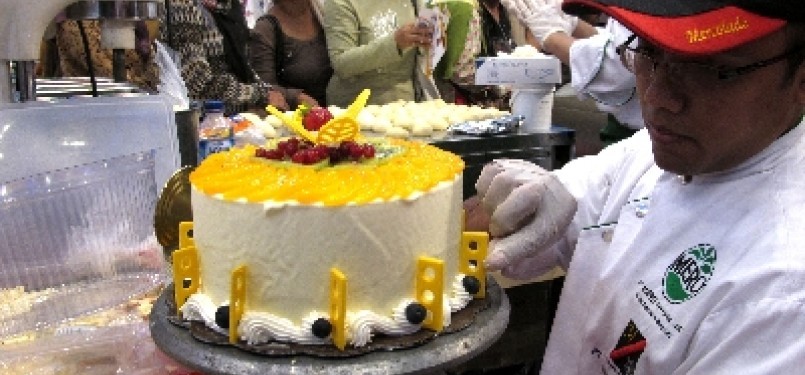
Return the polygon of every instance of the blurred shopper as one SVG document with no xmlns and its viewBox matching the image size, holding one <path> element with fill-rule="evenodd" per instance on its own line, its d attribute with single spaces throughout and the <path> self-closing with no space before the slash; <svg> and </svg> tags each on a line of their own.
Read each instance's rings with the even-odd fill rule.
<svg viewBox="0 0 805 375">
<path fill-rule="evenodd" d="M 483 46 L 481 53 L 482 56 L 495 56 L 500 52 L 511 52 L 515 47 L 512 31 L 512 23 L 509 18 L 508 12 L 504 6 L 502 6 L 500 0 L 480 0 L 480 4 Z"/>
<path fill-rule="evenodd" d="M 506 9 L 501 5 L 500 0 L 479 0 L 478 14 L 480 26 L 480 33 L 472 36 L 479 37 L 480 49 L 476 57 L 485 57 L 496 56 L 500 53 L 511 53 L 516 46 L 513 31 L 513 24 Z M 455 102 L 463 104 L 477 105 L 507 109 L 509 91 L 497 86 L 475 85 L 474 66 L 473 67 L 473 75 L 453 82 L 453 87 L 455 91 Z"/>
<path fill-rule="evenodd" d="M 567 273 L 540 374 L 631 374 L 799 374 L 805 364 L 805 215 L 805 123 L 805 7 L 788 0 L 640 0 L 565 0 L 563 6 L 568 12 L 583 6 L 599 9 L 630 28 L 634 35 L 618 48 L 625 66 L 633 73 L 646 127 L 631 137 L 603 150 L 599 155 L 578 158 L 550 173 L 527 161 L 498 160 L 484 167 L 476 184 L 486 212 L 491 214 L 490 232 L 493 237 L 485 263 L 488 271 L 499 270 L 506 276 L 529 280 L 559 264 Z"/>
<path fill-rule="evenodd" d="M 507 109 L 510 92 L 501 86 L 475 85 L 475 59 L 481 57 L 498 56 L 499 53 L 511 53 L 517 46 L 529 44 L 537 46 L 536 40 L 523 24 L 511 15 L 501 4 L 499 0 L 484 0 L 477 2 L 458 1 L 446 2 L 449 8 L 450 20 L 447 30 L 448 38 L 446 55 L 436 68 L 439 78 L 448 83 L 439 82 L 439 87 L 446 101 Z"/>
<path fill-rule="evenodd" d="M 324 31 L 321 24 L 321 0 L 275 0 L 274 4 L 267 14 L 259 18 L 251 32 L 249 44 L 251 64 L 261 79 L 271 84 L 273 88 L 281 92 L 288 107 L 294 110 L 300 103 L 310 107 L 327 105 L 326 94 L 327 85 L 333 72 L 329 59 Z"/>
<path fill-rule="evenodd" d="M 596 28 L 584 21 L 564 13 L 560 8 L 561 0 L 501 0 L 513 13 L 526 24 L 539 40 L 541 50 L 558 58 L 570 68 L 570 83 L 580 98 L 592 98 L 598 108 L 608 114 L 608 122 L 600 132 L 602 142 L 607 145 L 628 137 L 644 126 L 638 100 L 635 95 L 635 79 L 633 74 L 624 68 L 614 48 L 622 43 L 632 34 L 614 19 L 608 19 L 604 27 Z"/>
<path fill-rule="evenodd" d="M 162 40 L 179 55 L 181 72 L 191 99 L 199 100 L 218 99 L 225 103 L 227 113 L 233 113 L 264 108 L 269 102 L 278 107 L 282 107 L 283 96 L 277 91 L 269 90 L 271 84 L 261 81 L 249 64 L 245 51 L 248 40 L 248 30 L 239 0 L 166 0 L 168 20 L 162 23 Z"/>
<path fill-rule="evenodd" d="M 254 28 L 257 20 L 264 15 L 268 13 L 269 10 L 273 4 L 273 0 L 241 0 L 244 10 L 244 14 L 248 28 L 250 29 Z"/>
<path fill-rule="evenodd" d="M 94 77 L 114 78 L 113 50 L 102 47 L 101 34 L 101 22 L 96 20 L 75 20 L 65 19 L 60 16 L 52 26 L 53 30 L 51 37 L 43 41 L 43 46 L 47 46 L 40 63 L 43 68 L 38 74 L 39 77 Z M 125 50 L 123 59 L 125 76 L 125 81 L 147 92 L 155 92 L 159 81 L 159 70 L 153 59 L 153 41 L 154 37 L 150 35 L 145 21 L 139 21 L 134 23 L 135 41 L 135 48 Z"/>
<path fill-rule="evenodd" d="M 438 87 L 441 98 L 448 102 L 455 102 L 455 85 L 474 85 L 475 67 L 475 60 L 480 54 L 482 47 L 482 36 L 479 3 L 460 0 L 446 1 L 438 3 L 436 11 L 447 16 L 447 23 L 444 27 L 445 40 L 444 44 L 445 49 L 444 54 L 436 65 L 433 71 L 434 84 Z"/>
<path fill-rule="evenodd" d="M 324 27 L 330 59 L 334 72 L 327 88 L 327 103 L 346 108 L 363 89 L 370 89 L 372 93 L 369 99 L 369 104 L 383 104 L 399 100 L 414 101 L 423 96 L 415 94 L 417 90 L 414 77 L 419 49 L 426 49 L 431 46 L 433 29 L 431 25 L 417 22 L 417 7 L 409 0 L 327 0 L 324 4 Z"/>
</svg>

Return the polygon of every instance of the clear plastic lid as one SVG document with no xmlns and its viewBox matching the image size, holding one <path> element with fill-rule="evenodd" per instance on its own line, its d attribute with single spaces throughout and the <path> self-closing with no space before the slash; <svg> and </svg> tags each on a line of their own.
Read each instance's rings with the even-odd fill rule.
<svg viewBox="0 0 805 375">
<path fill-rule="evenodd" d="M 77 98 L 52 102 L 0 103 L 0 126 L 2 134 L 0 138 L 0 153 L 2 160 L 0 171 L 0 183 L 22 179 L 35 175 L 140 152 L 155 150 L 155 165 L 154 172 L 157 186 L 162 186 L 180 165 L 179 146 L 175 116 L 170 101 L 161 95 L 149 95 L 140 97 L 120 98 L 105 97 L 91 98 Z"/>
<path fill-rule="evenodd" d="M 79 316 L 117 305 L 154 288 L 164 281 L 164 264 L 159 246 L 153 233 L 153 219 L 157 194 L 154 173 L 154 150 L 94 162 L 48 172 L 0 184 L 0 299 L 0 337 L 49 326 Z"/>
</svg>

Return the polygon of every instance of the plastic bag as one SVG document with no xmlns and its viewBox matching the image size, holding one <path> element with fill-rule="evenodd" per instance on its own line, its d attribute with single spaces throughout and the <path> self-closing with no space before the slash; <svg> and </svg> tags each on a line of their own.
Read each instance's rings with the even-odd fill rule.
<svg viewBox="0 0 805 375">
<path fill-rule="evenodd" d="M 174 107 L 174 110 L 188 110 L 190 106 L 190 102 L 187 90 L 179 68 L 180 64 L 177 54 L 158 41 L 155 41 L 156 49 L 156 55 L 155 59 L 160 71 L 160 82 L 158 86 L 158 91 L 162 94 L 169 98 Z"/>
</svg>

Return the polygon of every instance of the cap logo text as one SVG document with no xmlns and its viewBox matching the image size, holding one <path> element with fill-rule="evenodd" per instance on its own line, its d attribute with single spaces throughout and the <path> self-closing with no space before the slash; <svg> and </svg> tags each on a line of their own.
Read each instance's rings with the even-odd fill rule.
<svg viewBox="0 0 805 375">
<path fill-rule="evenodd" d="M 690 44 L 698 43 L 735 33 L 749 28 L 749 21 L 736 15 L 735 20 L 727 21 L 723 21 L 715 25 L 701 29 L 695 28 L 685 31 L 686 36 Z"/>
</svg>

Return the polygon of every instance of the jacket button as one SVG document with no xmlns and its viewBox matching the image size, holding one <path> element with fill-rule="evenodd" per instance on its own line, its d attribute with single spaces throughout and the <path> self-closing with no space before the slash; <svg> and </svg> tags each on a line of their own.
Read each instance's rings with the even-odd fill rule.
<svg viewBox="0 0 805 375">
<path fill-rule="evenodd" d="M 649 210 L 649 206 L 647 202 L 641 202 L 637 204 L 635 211 L 635 215 L 639 218 L 644 218 L 647 214 Z"/>
<path fill-rule="evenodd" d="M 601 236 L 602 240 L 607 243 L 611 243 L 614 234 L 614 230 L 610 229 L 609 229 L 602 231 Z"/>
</svg>

